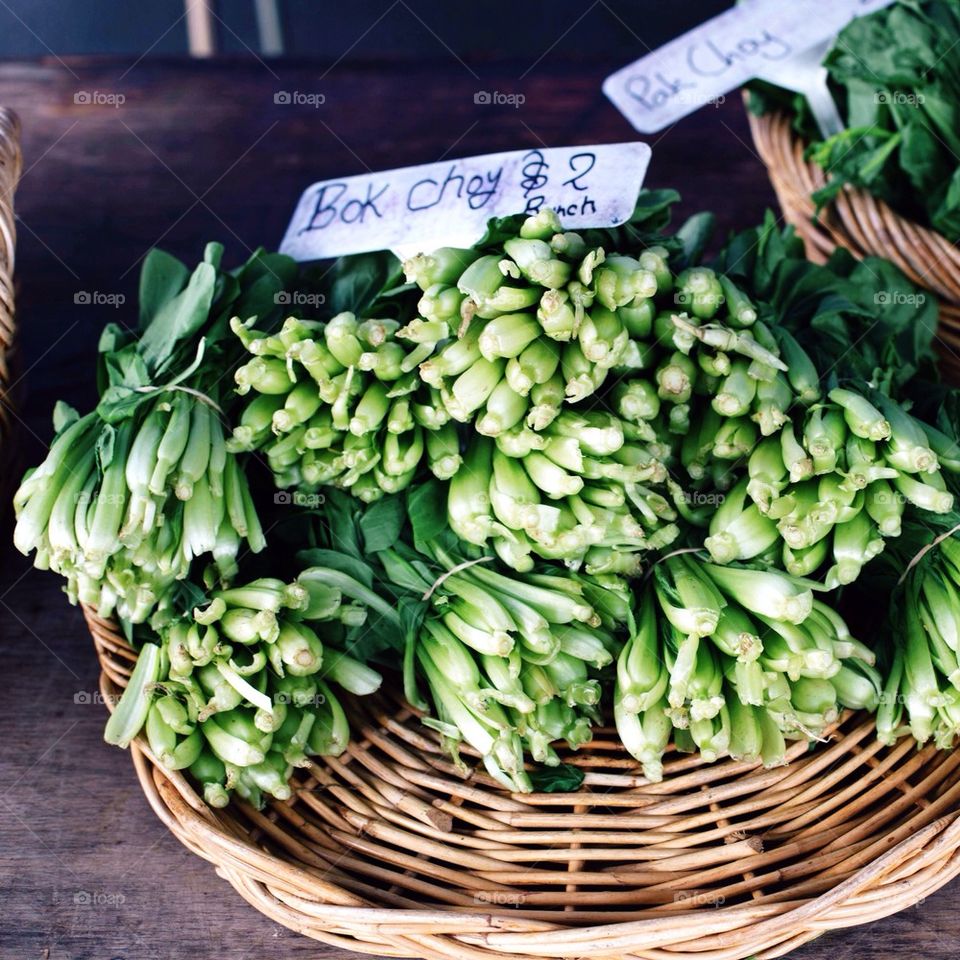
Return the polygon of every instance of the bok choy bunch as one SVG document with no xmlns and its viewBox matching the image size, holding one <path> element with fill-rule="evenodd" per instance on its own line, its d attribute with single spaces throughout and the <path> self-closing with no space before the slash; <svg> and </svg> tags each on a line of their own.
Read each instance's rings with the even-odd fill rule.
<svg viewBox="0 0 960 960">
<path fill-rule="evenodd" d="M 555 746 L 559 741 L 573 751 L 592 739 L 592 726 L 600 722 L 601 680 L 623 641 L 616 636 L 629 610 L 629 593 L 624 581 L 599 583 L 589 578 L 543 571 L 508 575 L 487 563 L 458 562 L 442 550 L 435 550 L 436 559 L 446 571 L 432 585 L 425 577 L 420 583 L 431 598 L 419 630 L 407 636 L 407 695 L 422 705 L 417 678 L 422 678 L 434 710 L 424 722 L 438 730 L 455 756 L 461 743 L 479 753 L 490 775 L 513 790 L 531 790 L 524 757 L 553 768 L 561 764 Z M 408 584 L 414 582 L 417 561 L 410 552 L 394 548 L 380 555 L 386 572 Z"/>
<path fill-rule="evenodd" d="M 645 775 L 652 780 L 662 779 L 662 757 L 669 744 L 711 760 L 726 756 L 772 766 L 785 762 L 786 741 L 819 739 L 844 707 L 873 710 L 878 706 L 882 681 L 871 650 L 852 637 L 842 618 L 827 604 L 815 598 L 809 584 L 781 572 L 711 564 L 690 553 L 668 557 L 654 568 L 652 585 L 645 588 L 638 602 L 636 626 L 618 658 L 613 699 L 616 727 L 627 750 L 642 763 Z"/>
<path fill-rule="evenodd" d="M 904 502 L 938 513 L 952 508 L 937 454 L 920 423 L 858 369 L 845 367 L 825 378 L 794 334 L 796 308 L 785 302 L 776 269 L 792 279 L 799 257 L 767 227 L 731 244 L 715 269 L 695 263 L 695 251 L 653 234 L 642 241 L 600 231 L 566 232 L 552 210 L 506 219 L 472 250 L 444 248 L 405 261 L 406 287 L 387 271 L 384 290 L 363 304 L 366 318 L 346 310 L 321 323 L 289 318 L 279 334 L 267 335 L 235 320 L 232 327 L 254 358 L 235 371 L 239 392 L 255 392 L 227 445 L 230 450 L 265 450 L 278 484 L 316 492 L 322 485 L 338 484 L 368 504 L 430 475 L 448 482 L 447 521 L 461 541 L 494 550 L 502 561 L 522 573 L 544 558 L 592 573 L 636 574 L 646 555 L 668 546 L 689 528 L 705 529 L 702 541 L 717 563 L 759 559 L 799 576 L 819 576 L 834 586 L 850 583 L 896 532 Z M 796 275 L 800 288 L 830 282 L 847 295 L 846 265 Z M 768 252 L 778 262 L 741 267 Z M 628 252 L 614 253 L 600 242 L 624 243 Z"/>
<path fill-rule="evenodd" d="M 892 587 L 883 586 L 891 595 L 883 652 L 886 670 L 877 718 L 877 736 L 888 745 L 907 733 L 922 744 L 932 741 L 940 748 L 951 748 L 960 732 L 960 541 L 957 536 L 960 514 L 943 518 L 942 529 L 911 521 L 902 542 L 886 564 L 887 572 L 896 579 Z"/>
<path fill-rule="evenodd" d="M 36 566 L 52 569 L 66 578 L 69 598 L 95 606 L 103 617 L 115 614 L 132 622 L 142 622 L 165 599 L 174 583 L 187 577 L 194 559 L 214 560 L 217 576 L 228 581 L 236 572 L 236 557 L 244 540 L 254 553 L 266 546 L 243 466 L 226 446 L 220 376 L 234 343 L 226 322 L 234 310 L 274 313 L 275 294 L 291 282 L 297 270 L 288 258 L 257 252 L 244 266 L 229 272 L 220 269 L 222 247 L 211 243 L 202 262 L 191 274 L 184 265 L 156 249 L 146 257 L 141 277 L 141 328 L 135 335 L 110 323 L 100 339 L 98 382 L 102 396 L 95 410 L 83 416 L 61 404 L 54 415 L 56 436 L 43 463 L 28 473 L 14 499 L 17 520 L 14 541 L 21 553 L 36 552 Z"/>
<path fill-rule="evenodd" d="M 144 644 L 130 682 L 106 728 L 106 741 L 125 747 L 143 730 L 153 755 L 168 769 L 188 769 L 202 785 L 207 803 L 224 807 L 232 790 L 259 807 L 265 795 L 287 800 L 292 794 L 288 783 L 294 767 L 308 765 L 310 755 L 339 755 L 348 747 L 350 725 L 331 684 L 357 696 L 372 693 L 380 687 L 381 675 L 342 650 L 343 624 L 357 622 L 358 609 L 338 587 L 322 582 L 324 570 L 307 570 L 293 583 L 266 578 L 212 592 L 191 614 L 171 621 L 161 628 L 155 641 Z"/>
<path fill-rule="evenodd" d="M 722 563 L 764 556 L 794 575 L 812 576 L 826 566 L 825 582 L 832 587 L 854 582 L 867 562 L 882 551 L 888 538 L 899 537 L 905 506 L 942 515 L 952 510 L 954 499 L 940 470 L 940 460 L 923 425 L 885 395 L 875 392 L 871 396 L 835 387 L 824 401 L 803 412 L 798 430 L 790 420 L 748 453 L 746 475 L 734 486 L 710 518 L 705 545 L 715 562 Z M 948 457 L 945 466 L 952 471 L 959 465 Z"/>
</svg>

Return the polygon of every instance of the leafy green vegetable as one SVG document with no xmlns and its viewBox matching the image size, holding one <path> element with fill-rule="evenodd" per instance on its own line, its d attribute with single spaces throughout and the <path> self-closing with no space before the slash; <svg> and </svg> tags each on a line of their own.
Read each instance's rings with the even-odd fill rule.
<svg viewBox="0 0 960 960">
<path fill-rule="evenodd" d="M 544 767 L 531 771 L 529 776 L 533 791 L 548 793 L 559 792 L 570 792 L 578 790 L 583 782 L 585 774 L 582 770 L 569 764 L 564 764 L 554 767 Z"/>
<path fill-rule="evenodd" d="M 326 567 L 340 572 L 352 578 L 369 589 L 373 586 L 373 572 L 368 563 L 358 557 L 354 557 L 344 553 L 339 549 L 314 548 L 302 551 L 298 555 L 298 561 L 305 566 Z"/>
<path fill-rule="evenodd" d="M 365 315 L 383 291 L 395 286 L 403 280 L 400 261 L 390 252 L 375 252 L 343 257 L 337 260 L 331 269 L 325 283 L 326 297 L 325 307 L 331 316 L 346 311 Z"/>
<path fill-rule="evenodd" d="M 36 550 L 39 562 L 65 575 L 69 597 L 97 607 L 103 617 L 115 613 L 132 622 L 142 622 L 155 612 L 161 620 L 179 595 L 175 585 L 189 576 L 195 557 L 213 559 L 208 578 L 227 580 L 234 576 L 243 539 L 253 553 L 263 549 L 265 542 L 246 477 L 233 452 L 227 451 L 223 419 L 231 398 L 221 387 L 223 367 L 233 365 L 242 348 L 228 325 L 229 317 L 252 285 L 271 275 L 268 288 L 275 289 L 281 275 L 294 280 L 298 272 L 293 261 L 258 251 L 232 275 L 221 270 L 222 246 L 208 243 L 203 260 L 192 272 L 168 255 L 153 250 L 145 259 L 141 276 L 140 335 L 108 324 L 99 341 L 97 380 L 100 398 L 95 411 L 82 418 L 59 407 L 54 417 L 57 436 L 43 465 L 26 477 L 17 495 L 16 545 L 25 553 Z M 266 310 L 261 320 L 268 325 L 276 321 L 280 305 L 272 294 L 267 304 L 260 290 L 255 297 Z"/>
<path fill-rule="evenodd" d="M 139 288 L 139 314 L 141 331 L 145 329 L 164 305 L 178 295 L 188 283 L 189 271 L 183 263 L 171 255 L 157 248 L 153 248 L 147 253 L 142 265 Z"/>
<path fill-rule="evenodd" d="M 882 384 L 891 395 L 898 396 L 908 382 L 919 376 L 928 381 L 936 380 L 934 343 L 938 308 L 933 296 L 919 289 L 891 262 L 872 256 L 859 261 L 839 247 L 824 266 L 805 260 L 801 245 L 792 228 L 781 229 L 770 212 L 762 226 L 733 236 L 715 262 L 716 268 L 744 282 L 756 297 L 768 302 L 768 315 L 792 332 L 807 350 L 819 370 L 830 372 L 837 380 L 851 379 Z"/>
<path fill-rule="evenodd" d="M 380 500 L 371 505 L 360 518 L 359 524 L 365 551 L 373 553 L 381 551 L 391 546 L 397 541 L 405 520 L 405 511 L 404 498 L 400 495 L 393 495 Z"/>
<path fill-rule="evenodd" d="M 750 107 L 757 113 L 785 107 L 794 114 L 796 128 L 811 142 L 809 155 L 830 175 L 828 185 L 813 195 L 819 206 L 831 201 L 847 183 L 864 188 L 910 218 L 933 228 L 955 243 L 960 237 L 960 77 L 954 49 L 960 35 L 960 4 L 955 0 L 903 0 L 851 22 L 841 33 L 824 61 L 834 95 L 849 127 L 823 142 L 802 97 L 763 83 L 752 83 Z"/>
<path fill-rule="evenodd" d="M 213 299 L 216 282 L 216 269 L 208 263 L 202 263 L 197 266 L 186 287 L 160 307 L 139 341 L 138 352 L 149 369 L 159 372 L 163 370 L 178 342 L 196 333 L 207 319 Z"/>
<path fill-rule="evenodd" d="M 445 494 L 443 483 L 436 480 L 430 480 L 411 490 L 407 497 L 407 509 L 413 533 L 413 541 L 418 550 L 425 553 L 425 548 L 439 537 L 447 528 L 446 513 L 437 506 L 443 502 Z"/>
</svg>

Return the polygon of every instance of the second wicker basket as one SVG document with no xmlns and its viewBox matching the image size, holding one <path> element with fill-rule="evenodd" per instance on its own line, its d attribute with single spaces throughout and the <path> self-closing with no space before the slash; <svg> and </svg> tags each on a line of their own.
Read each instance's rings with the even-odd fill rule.
<svg viewBox="0 0 960 960">
<path fill-rule="evenodd" d="M 818 213 L 811 195 L 826 184 L 827 176 L 820 167 L 806 159 L 806 143 L 792 128 L 790 116 L 782 112 L 759 116 L 748 113 L 754 143 L 767 169 L 785 218 L 794 226 L 804 242 L 808 258 L 823 263 L 837 246 L 846 247 L 857 257 L 876 256 L 891 260 L 916 284 L 933 292 L 939 300 L 940 316 L 937 339 L 945 374 L 955 381 L 960 380 L 960 249 L 943 236 L 900 215 L 884 202 L 862 190 L 846 187 L 831 203 Z"/>
</svg>

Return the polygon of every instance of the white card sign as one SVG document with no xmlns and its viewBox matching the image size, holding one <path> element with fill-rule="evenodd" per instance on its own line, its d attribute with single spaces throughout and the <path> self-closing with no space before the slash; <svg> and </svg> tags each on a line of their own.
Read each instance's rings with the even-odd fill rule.
<svg viewBox="0 0 960 960">
<path fill-rule="evenodd" d="M 608 77 L 602 89 L 637 130 L 651 135 L 756 77 L 762 77 L 767 70 L 794 57 L 839 32 L 851 20 L 889 5 L 893 0 L 748 0 L 704 23 Z"/>
<path fill-rule="evenodd" d="M 630 218 L 650 161 L 651 148 L 643 142 L 523 150 L 472 157 L 318 182 L 303 192 L 279 250 L 302 262 L 382 249 L 410 252 L 441 245 L 467 246 L 482 237 L 488 219 L 520 212 L 535 213 L 545 206 L 557 209 L 565 227 L 616 226 Z"/>
</svg>

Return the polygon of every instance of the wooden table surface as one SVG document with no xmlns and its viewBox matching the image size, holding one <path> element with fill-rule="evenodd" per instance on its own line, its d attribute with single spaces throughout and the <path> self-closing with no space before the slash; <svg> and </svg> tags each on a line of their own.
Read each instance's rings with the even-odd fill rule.
<svg viewBox="0 0 960 960">
<path fill-rule="evenodd" d="M 256 246 L 277 244 L 300 191 L 315 179 L 499 150 L 633 139 L 633 131 L 601 94 L 601 80 L 617 64 L 546 59 L 539 63 L 460 64 L 454 60 L 414 65 L 229 62 L 207 63 L 67 60 L 0 65 L 0 103 L 16 108 L 23 120 L 24 174 L 17 198 L 19 310 L 26 377 L 20 436 L 25 458 L 36 463 L 50 434 L 49 417 L 56 398 L 89 407 L 97 335 L 104 322 L 133 318 L 139 260 L 155 243 L 194 263 L 207 239 L 223 240 L 234 263 Z M 126 754 L 101 742 L 105 708 L 97 702 L 97 666 L 80 613 L 67 604 L 54 575 L 34 571 L 12 548 L 4 530 L 0 584 L 0 731 L 0 957 L 21 960 L 230 960 L 329 957 L 343 953 L 289 932 L 256 913 L 205 863 L 180 846 L 147 807 Z M 679 188 L 685 212 L 715 208 L 722 231 L 753 222 L 776 201 L 752 147 L 738 96 L 731 96 L 652 139 L 654 156 L 647 184 Z M 910 910 L 867 927 L 830 934 L 794 953 L 796 960 L 869 960 L 898 956 L 944 960 L 960 956 L 960 913 L 954 886 Z M 482 90 L 524 94 L 521 107 L 475 105 L 473 93 Z M 322 107 L 276 104 L 276 93 L 324 94 Z M 2 470 L 15 469 L 6 450 Z"/>
</svg>

